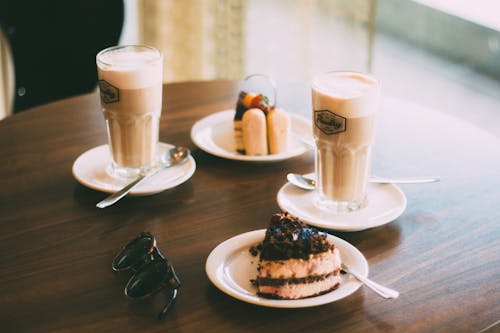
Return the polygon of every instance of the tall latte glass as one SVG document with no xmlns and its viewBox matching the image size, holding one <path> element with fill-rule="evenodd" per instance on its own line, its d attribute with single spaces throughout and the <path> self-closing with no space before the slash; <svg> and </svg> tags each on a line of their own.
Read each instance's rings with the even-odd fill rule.
<svg viewBox="0 0 500 333">
<path fill-rule="evenodd" d="M 353 72 L 328 72 L 313 78 L 312 87 L 313 121 L 313 134 L 316 146 L 316 171 L 317 183 L 315 199 L 316 205 L 323 209 L 336 213 L 343 213 L 356 210 L 366 206 L 367 202 L 366 188 L 371 164 L 371 151 L 374 140 L 375 120 L 379 105 L 379 84 L 373 77 L 364 74 Z"/>
<path fill-rule="evenodd" d="M 122 177 L 133 177 L 148 170 L 155 163 L 159 134 L 159 121 L 161 113 L 162 99 L 162 72 L 163 58 L 161 53 L 153 47 L 138 45 L 112 47 L 99 52 L 96 57 L 102 110 L 106 121 L 109 144 L 112 158 L 111 171 L 114 175 Z"/>
</svg>

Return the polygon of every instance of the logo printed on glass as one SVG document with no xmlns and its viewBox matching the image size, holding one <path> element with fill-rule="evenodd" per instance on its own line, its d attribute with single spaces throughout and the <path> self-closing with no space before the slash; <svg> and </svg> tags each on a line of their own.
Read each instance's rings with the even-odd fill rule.
<svg viewBox="0 0 500 333">
<path fill-rule="evenodd" d="M 315 126 L 321 130 L 324 134 L 330 135 L 346 131 L 346 118 L 338 115 L 328 110 L 318 110 L 314 111 L 315 115 Z"/>
<path fill-rule="evenodd" d="M 111 84 L 104 80 L 99 80 L 100 96 L 103 102 L 107 104 L 117 102 L 119 101 L 119 89 Z"/>
</svg>

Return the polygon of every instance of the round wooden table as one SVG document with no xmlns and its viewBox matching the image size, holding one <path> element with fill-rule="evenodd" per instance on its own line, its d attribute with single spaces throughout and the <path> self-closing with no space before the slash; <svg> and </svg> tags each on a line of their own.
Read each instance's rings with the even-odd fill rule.
<svg viewBox="0 0 500 333">
<path fill-rule="evenodd" d="M 238 90 L 237 82 L 217 81 L 170 84 L 164 86 L 164 107 L 161 120 L 160 141 L 190 147 L 197 164 L 196 172 L 190 180 L 177 187 L 152 196 L 128 197 L 105 210 L 94 207 L 106 194 L 83 187 L 72 176 L 72 164 L 80 154 L 107 141 L 104 121 L 96 94 L 85 95 L 38 107 L 0 121 L 0 286 L 0 332 L 133 332 L 141 330 L 152 332 L 338 332 L 474 332 L 489 327 L 500 319 L 500 208 L 500 140 L 460 119 L 387 97 L 383 100 L 373 164 L 374 174 L 390 176 L 440 175 L 442 182 L 422 185 L 400 185 L 408 200 L 406 211 L 392 223 L 359 232 L 330 232 L 357 247 L 368 260 L 372 279 L 402 292 L 398 299 L 386 301 L 364 286 L 342 300 L 318 307 L 289 309 L 259 307 L 231 298 L 212 285 L 205 274 L 205 262 L 212 249 L 228 238 L 248 231 L 265 228 L 272 214 L 279 211 L 275 196 L 289 172 L 312 173 L 314 160 L 312 152 L 283 162 L 254 164 L 222 159 L 203 152 L 190 141 L 190 128 L 197 120 L 214 112 L 234 107 Z M 156 313 L 163 303 L 162 294 L 139 301 L 131 301 L 124 296 L 123 289 L 130 273 L 119 274 L 111 271 L 111 260 L 126 242 L 146 230 L 155 234 L 158 246 L 173 264 L 182 282 L 179 298 L 163 322 L 156 319 Z M 279 102 L 290 111 L 310 117 L 310 98 L 307 85 L 278 85 Z"/>
</svg>

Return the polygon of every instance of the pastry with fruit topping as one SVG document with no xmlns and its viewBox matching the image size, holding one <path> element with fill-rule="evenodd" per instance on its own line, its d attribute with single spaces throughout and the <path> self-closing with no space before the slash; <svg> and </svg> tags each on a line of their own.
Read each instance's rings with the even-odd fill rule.
<svg viewBox="0 0 500 333">
<path fill-rule="evenodd" d="M 298 299 L 321 295 L 337 288 L 340 284 L 341 259 L 339 251 L 334 244 L 328 241 L 326 234 L 319 231 L 286 214 L 277 214 L 272 217 L 270 225 L 267 230 L 263 242 L 259 245 L 260 257 L 258 269 L 258 275 L 254 282 L 258 289 L 258 294 L 264 297 L 278 299 Z"/>
<path fill-rule="evenodd" d="M 234 133 L 236 149 L 239 153 L 252 156 L 259 155 L 276 154 L 288 150 L 288 136 L 290 125 L 290 121 L 288 115 L 283 109 L 275 108 L 270 105 L 268 97 L 262 94 L 248 93 L 243 91 L 239 94 L 234 121 Z"/>
</svg>

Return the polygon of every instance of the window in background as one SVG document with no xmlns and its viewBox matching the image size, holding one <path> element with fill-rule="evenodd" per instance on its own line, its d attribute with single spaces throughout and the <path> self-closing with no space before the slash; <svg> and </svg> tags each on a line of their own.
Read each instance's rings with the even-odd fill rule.
<svg viewBox="0 0 500 333">
<path fill-rule="evenodd" d="M 273 1 L 259 0 L 248 0 L 247 5 L 245 31 L 245 73 L 265 72 L 280 80 L 309 82 L 314 74 L 330 70 L 342 70 L 346 69 L 369 72 L 371 68 L 373 36 L 375 25 L 375 0 L 325 0 L 297 1 L 277 0 Z"/>
<path fill-rule="evenodd" d="M 308 82 L 315 73 L 332 69 L 349 69 L 373 72 L 381 81 L 384 95 L 403 99 L 449 113 L 472 122 L 500 137 L 500 21 L 497 17 L 500 12 L 500 2 L 496 0 L 350 0 L 151 0 L 124 0 L 126 7 L 125 23 L 121 43 L 146 43 L 160 48 L 165 54 L 165 82 L 175 81 L 217 79 L 239 79 L 250 73 L 263 73 L 271 75 L 278 81 L 293 81 Z M 0 49 L 2 87 L 6 86 L 8 69 L 4 49 Z M 0 94 L 0 117 L 8 112 L 7 93 Z"/>
<path fill-rule="evenodd" d="M 452 1 L 434 0 L 403 1 L 399 0 L 377 0 L 377 30 L 374 47 L 373 68 L 375 75 L 381 79 L 384 95 L 404 99 L 408 101 L 442 111 L 475 124 L 496 136 L 500 136 L 500 34 L 498 24 L 491 24 L 490 18 L 500 12 L 500 3 L 496 0 L 484 0 L 474 1 L 458 0 Z"/>
<path fill-rule="evenodd" d="M 222 78 L 237 79 L 252 73 L 265 73 L 279 80 L 294 80 L 308 81 L 314 73 L 327 70 L 348 68 L 364 71 L 368 70 L 370 65 L 374 26 L 374 12 L 375 0 L 269 0 L 187 0 L 183 1 L 169 0 L 139 0 L 139 39 L 145 43 L 154 45 L 163 51 L 165 56 L 165 81 L 172 81 Z"/>
</svg>

